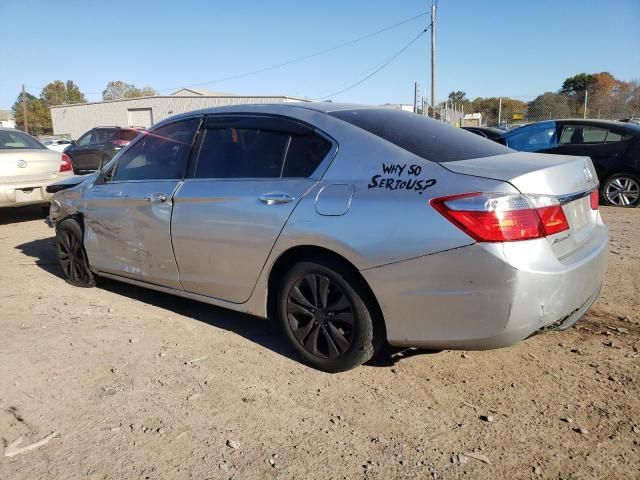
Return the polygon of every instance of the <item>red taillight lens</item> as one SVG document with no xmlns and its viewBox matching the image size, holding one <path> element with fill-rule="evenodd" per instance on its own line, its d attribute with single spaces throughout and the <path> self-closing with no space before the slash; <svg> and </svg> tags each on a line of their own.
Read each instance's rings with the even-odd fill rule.
<svg viewBox="0 0 640 480">
<path fill-rule="evenodd" d="M 547 196 L 525 196 L 518 194 L 493 194 L 471 193 L 438 198 L 431 200 L 431 205 L 444 216 L 470 236 L 480 242 L 499 242 L 525 240 L 544 237 L 567 230 L 569 226 L 565 215 L 557 199 Z"/>
<path fill-rule="evenodd" d="M 112 140 L 112 143 L 117 146 L 123 147 L 129 144 L 130 142 L 131 141 L 123 140 Z"/>
<path fill-rule="evenodd" d="M 71 160 L 69 156 L 63 153 L 61 157 L 61 161 L 59 169 L 59 172 L 63 172 L 72 171 L 72 164 Z"/>
<path fill-rule="evenodd" d="M 600 190 L 596 189 L 590 193 L 590 205 L 592 210 L 597 210 L 599 207 L 599 191 Z"/>
</svg>

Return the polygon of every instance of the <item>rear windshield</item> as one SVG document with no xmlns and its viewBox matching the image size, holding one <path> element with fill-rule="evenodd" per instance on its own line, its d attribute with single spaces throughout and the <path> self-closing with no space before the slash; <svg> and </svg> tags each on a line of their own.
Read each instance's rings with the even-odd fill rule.
<svg viewBox="0 0 640 480">
<path fill-rule="evenodd" d="M 21 149 L 42 149 L 46 148 L 34 138 L 24 133 L 17 131 L 0 130 L 0 149 L 6 150 Z"/>
<path fill-rule="evenodd" d="M 331 112 L 328 114 L 365 130 L 427 160 L 440 163 L 499 155 L 513 151 L 499 144 L 470 132 L 455 128 L 443 122 L 400 110 L 386 109 L 363 109 Z"/>
</svg>

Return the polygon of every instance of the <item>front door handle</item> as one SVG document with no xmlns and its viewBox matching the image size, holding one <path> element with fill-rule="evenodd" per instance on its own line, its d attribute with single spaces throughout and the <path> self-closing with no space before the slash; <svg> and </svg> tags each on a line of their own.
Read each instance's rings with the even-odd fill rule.
<svg viewBox="0 0 640 480">
<path fill-rule="evenodd" d="M 167 200 L 167 196 L 161 193 L 153 193 L 155 194 L 150 194 L 145 196 L 144 199 L 148 202 L 152 203 L 159 202 L 164 202 Z"/>
<path fill-rule="evenodd" d="M 263 194 L 259 197 L 259 201 L 267 205 L 274 205 L 285 204 L 290 202 L 294 200 L 294 197 L 286 193 L 278 192 L 272 192 Z"/>
</svg>

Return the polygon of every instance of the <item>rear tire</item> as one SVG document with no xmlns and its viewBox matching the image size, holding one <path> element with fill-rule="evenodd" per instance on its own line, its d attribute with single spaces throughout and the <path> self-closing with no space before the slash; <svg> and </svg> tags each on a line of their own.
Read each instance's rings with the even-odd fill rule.
<svg viewBox="0 0 640 480">
<path fill-rule="evenodd" d="M 612 175 L 604 181 L 601 188 L 600 197 L 604 205 L 609 205 L 628 208 L 640 205 L 640 177 L 634 174 L 626 173 Z"/>
<path fill-rule="evenodd" d="M 349 370 L 370 360 L 375 353 L 374 326 L 372 319 L 372 310 L 367 303 L 367 291 L 359 278 L 337 261 L 319 261 L 309 260 L 295 264 L 283 277 L 278 294 L 278 316 L 281 326 L 294 349 L 313 367 L 328 372 L 339 372 Z"/>
<path fill-rule="evenodd" d="M 56 250 L 61 268 L 65 277 L 66 282 L 74 286 L 81 287 L 90 288 L 96 285 L 95 277 L 89 267 L 89 263 L 83 243 L 83 233 L 79 224 L 73 219 L 68 219 L 61 222 L 56 229 Z"/>
</svg>

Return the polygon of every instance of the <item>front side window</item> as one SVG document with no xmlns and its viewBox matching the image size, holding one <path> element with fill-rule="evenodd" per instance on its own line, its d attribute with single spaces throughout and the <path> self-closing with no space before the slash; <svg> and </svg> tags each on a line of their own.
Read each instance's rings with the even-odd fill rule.
<svg viewBox="0 0 640 480">
<path fill-rule="evenodd" d="M 543 122 L 545 123 L 535 124 L 520 128 L 511 132 L 507 136 L 507 142 L 509 147 L 519 151 L 536 152 L 556 147 L 558 143 L 557 141 L 556 126 L 555 122 Z"/>
<path fill-rule="evenodd" d="M 22 132 L 9 130 L 0 130 L 0 149 L 4 150 L 25 149 L 41 149 L 46 148 L 34 138 Z"/>
<path fill-rule="evenodd" d="M 92 137 L 94 131 L 93 130 L 86 133 L 80 137 L 76 143 L 76 145 L 81 146 L 89 145 L 91 142 Z"/>
<path fill-rule="evenodd" d="M 120 156 L 113 175 L 110 181 L 152 180 L 175 179 L 183 178 L 192 144 L 200 121 L 198 117 L 168 124 L 151 131 L 146 132 L 128 149 Z"/>
</svg>

